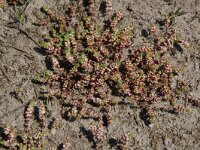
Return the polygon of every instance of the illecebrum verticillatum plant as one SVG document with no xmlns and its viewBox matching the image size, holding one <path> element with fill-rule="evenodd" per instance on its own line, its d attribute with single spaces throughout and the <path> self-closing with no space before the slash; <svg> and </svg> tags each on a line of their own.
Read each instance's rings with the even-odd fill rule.
<svg viewBox="0 0 200 150">
<path fill-rule="evenodd" d="M 92 134 L 94 144 L 95 148 L 100 149 L 103 147 L 103 143 L 105 136 L 105 132 L 104 128 L 102 124 L 99 124 L 97 127 L 95 124 L 91 123 L 89 127 L 90 130 Z"/>
<path fill-rule="evenodd" d="M 66 120 L 85 119 L 92 119 L 97 122 L 90 124 L 89 129 L 92 134 L 95 148 L 102 148 L 106 132 L 104 128 L 109 126 L 112 122 L 112 117 L 111 112 L 114 105 L 121 104 L 128 104 L 133 105 L 144 110 L 147 123 L 150 127 L 156 120 L 156 115 L 155 110 L 180 112 L 185 110 L 185 106 L 177 105 L 176 101 L 180 99 L 185 89 L 185 83 L 175 78 L 180 72 L 168 62 L 168 58 L 175 50 L 173 45 L 189 46 L 188 42 L 179 39 L 175 30 L 169 24 L 169 20 L 164 19 L 162 30 L 158 30 L 158 26 L 154 25 L 149 28 L 150 39 L 149 43 L 139 47 L 133 47 L 132 38 L 133 29 L 131 27 L 117 28 L 118 24 L 123 18 L 123 12 L 115 12 L 112 16 L 112 4 L 110 0 L 105 1 L 105 10 L 108 20 L 104 27 L 99 26 L 97 18 L 95 14 L 95 5 L 93 0 L 88 0 L 83 6 L 82 1 L 72 2 L 66 10 L 66 13 L 62 15 L 56 15 L 52 10 L 47 7 L 43 7 L 42 10 L 48 18 L 38 22 L 36 24 L 43 27 L 47 26 L 50 30 L 41 43 L 41 47 L 45 50 L 46 56 L 46 60 L 50 68 L 48 72 L 43 73 L 32 81 L 36 83 L 43 84 L 45 88 L 41 90 L 41 97 L 44 101 L 45 105 L 40 103 L 38 106 L 32 103 L 28 104 L 24 113 L 24 135 L 21 136 L 22 140 L 21 144 L 14 146 L 28 149 L 44 146 L 43 139 L 43 132 L 47 126 L 45 121 L 47 113 L 46 109 L 50 100 L 57 99 L 60 104 L 62 115 Z M 117 140 L 117 148 L 122 150 L 127 149 L 129 140 L 128 134 L 124 134 L 121 138 Z M 60 116 L 52 120 L 51 133 L 54 135 L 60 126 L 62 117 Z M 36 107 L 38 111 L 37 118 L 40 130 L 33 132 L 31 127 Z M 163 101 L 170 103 L 171 107 L 164 107 L 156 108 L 152 105 Z M 68 141 L 62 145 L 63 149 L 67 149 L 71 145 Z M 199 101 L 191 98 L 189 100 L 195 105 L 199 105 Z M 5 129 L 5 135 L 10 138 L 12 134 Z M 112 96 L 118 96 L 122 100 L 113 100 Z M 6 142 L 12 142 L 14 138 L 8 139 L 7 137 Z M 100 121 L 99 125 L 94 124 Z"/>
<path fill-rule="evenodd" d="M 0 134 L 2 138 L 2 140 L 0 137 L 0 146 L 7 149 L 11 149 L 15 150 L 16 149 L 14 145 L 15 141 L 16 143 L 15 132 L 14 130 L 11 126 L 7 125 L 3 128 L 1 129 L 3 129 L 1 134 L 1 131 Z"/>
<path fill-rule="evenodd" d="M 8 4 L 13 5 L 20 5 L 24 4 L 27 0 L 7 0 Z"/>
<path fill-rule="evenodd" d="M 37 117 L 36 114 L 35 110 L 36 104 L 32 101 L 28 103 L 24 111 L 24 128 L 23 132 L 18 133 L 20 132 L 14 131 L 13 127 L 7 126 L 3 128 L 3 132 L 2 134 L 0 133 L 2 140 L 0 137 L 0 147 L 3 148 L 14 150 L 20 149 L 21 150 L 29 150 L 37 148 L 44 148 L 44 138 L 43 138 L 45 135 L 43 131 L 45 125 L 44 122 L 45 119 L 44 114 L 46 113 L 45 108 L 41 104 L 38 108 L 39 112 Z M 37 130 L 39 129 L 32 127 L 36 125 L 34 122 L 34 118 L 38 118 L 38 126 L 39 126 L 41 130 Z"/>
<path fill-rule="evenodd" d="M 36 105 L 33 100 L 32 102 L 31 100 L 27 106 L 24 111 L 24 131 L 23 135 L 20 136 L 22 140 L 22 142 L 18 144 L 19 149 L 28 149 L 26 150 L 32 149 L 37 147 L 42 148 L 44 145 L 43 137 L 44 137 L 43 129 L 45 128 L 45 116 L 46 112 L 45 107 L 41 104 L 39 104 L 38 111 L 38 116 L 36 116 L 36 112 L 35 111 Z M 33 122 L 35 117 L 38 118 L 38 122 L 39 124 L 40 130 L 34 129 L 33 126 L 34 123 Z"/>
<path fill-rule="evenodd" d="M 120 102 L 110 99 L 110 95 L 120 96 L 131 104 L 137 105 L 137 107 L 144 108 L 153 114 L 153 108 L 151 108 L 151 104 L 163 101 L 167 101 L 171 104 L 175 104 L 175 102 L 181 95 L 184 90 L 184 82 L 177 80 L 176 86 L 172 88 L 171 84 L 175 81 L 174 77 L 178 75 L 178 71 L 167 60 L 167 56 L 174 50 L 173 45 L 175 43 L 181 44 L 184 42 L 177 38 L 176 30 L 170 28 L 166 25 L 161 33 L 159 33 L 156 26 L 152 26 L 149 30 L 152 41 L 149 45 L 138 48 L 132 48 L 131 38 L 132 30 L 129 26 L 123 29 L 118 29 L 117 25 L 123 17 L 123 12 L 116 12 L 109 20 L 110 23 L 101 28 L 95 18 L 94 5 L 92 1 L 89 1 L 85 12 L 81 3 L 72 3 L 63 16 L 58 16 L 45 6 L 42 10 L 45 14 L 49 16 L 50 22 L 52 26 L 51 31 L 44 38 L 44 40 L 41 44 L 45 50 L 47 57 L 47 62 L 51 64 L 51 70 L 48 76 L 42 83 L 48 87 L 43 92 L 45 96 L 42 98 L 51 99 L 55 97 L 60 99 L 61 104 L 67 106 L 66 111 L 66 119 L 73 120 L 77 118 L 92 118 L 98 120 L 105 118 L 104 121 L 110 121 L 106 125 L 111 124 L 110 108 Z M 111 8 L 109 1 L 106 1 L 107 7 L 107 13 L 109 13 Z M 94 111 L 96 107 L 102 111 Z M 177 110 L 175 105 L 172 105 L 172 108 Z M 148 119 L 150 124 L 154 119 Z M 147 114 L 149 117 L 153 115 Z"/>
</svg>

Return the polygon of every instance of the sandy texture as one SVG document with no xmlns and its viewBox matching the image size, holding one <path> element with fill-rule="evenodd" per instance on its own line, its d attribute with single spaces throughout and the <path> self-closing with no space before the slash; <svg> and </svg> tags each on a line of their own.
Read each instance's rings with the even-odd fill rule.
<svg viewBox="0 0 200 150">
<path fill-rule="evenodd" d="M 0 101 L 0 125 L 8 124 L 19 130 L 23 130 L 23 116 L 24 106 L 32 99 L 38 99 L 38 95 L 40 87 L 33 84 L 30 79 L 46 68 L 44 58 L 40 50 L 37 45 L 41 39 L 41 35 L 46 32 L 46 28 L 35 26 L 33 23 L 37 21 L 37 17 L 42 15 L 39 9 L 46 4 L 58 13 L 63 3 L 67 5 L 68 1 L 60 0 L 55 1 L 53 0 L 31 0 L 27 6 L 9 6 L 6 4 L 4 8 L 0 10 Z M 125 15 L 119 26 L 133 25 L 135 29 L 134 32 L 134 39 L 135 46 L 142 46 L 146 40 L 145 32 L 151 24 L 157 24 L 162 19 L 163 15 L 170 13 L 180 7 L 187 13 L 176 18 L 174 25 L 181 37 L 190 41 L 191 45 L 188 49 L 177 50 L 171 61 L 177 66 L 182 68 L 183 72 L 181 78 L 187 82 L 190 88 L 187 92 L 196 97 L 200 97 L 200 0 L 177 0 L 175 5 L 163 0 L 113 0 L 113 12 L 118 10 L 122 11 Z M 116 149 L 115 143 L 114 139 L 118 138 L 124 133 L 130 132 L 129 150 L 137 149 L 156 150 L 154 149 L 179 150 L 185 149 L 188 150 L 197 150 L 200 145 L 200 109 L 192 106 L 188 103 L 188 111 L 177 115 L 164 112 L 157 112 L 157 121 L 152 128 L 146 126 L 142 118 L 142 111 L 137 109 L 121 106 L 117 106 L 112 113 L 114 116 L 113 122 L 107 130 L 104 149 Z M 58 146 L 68 138 L 71 143 L 70 149 L 75 150 L 91 150 L 93 145 L 88 137 L 87 126 L 91 120 L 80 120 L 73 122 L 68 122 L 63 120 L 61 124 L 61 128 L 57 131 L 55 135 L 49 134 L 46 139 L 47 147 Z M 48 122 L 60 112 L 56 100 L 50 107 L 50 113 Z M 16 11 L 23 10 L 24 17 L 20 23 L 16 21 Z M 100 10 L 98 10 L 99 22 L 105 20 Z M 101 5 L 100 0 L 95 0 L 96 7 Z M 16 89 L 18 92 L 16 97 Z"/>
</svg>

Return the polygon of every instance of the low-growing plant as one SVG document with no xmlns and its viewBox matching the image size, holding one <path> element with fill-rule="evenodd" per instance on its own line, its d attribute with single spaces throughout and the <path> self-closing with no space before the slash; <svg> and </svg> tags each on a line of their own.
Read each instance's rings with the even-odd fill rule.
<svg viewBox="0 0 200 150">
<path fill-rule="evenodd" d="M 179 73 L 177 69 L 170 64 L 167 58 L 175 49 L 173 44 L 178 43 L 182 44 L 184 41 L 178 38 L 176 30 L 171 26 L 164 24 L 162 31 L 159 31 L 157 26 L 153 25 L 149 30 L 151 37 L 150 44 L 137 48 L 132 48 L 131 35 L 132 30 L 129 26 L 122 29 L 117 28 L 117 24 L 123 19 L 123 12 L 118 12 L 114 13 L 113 17 L 107 21 L 111 22 L 103 27 L 99 27 L 95 17 L 95 13 L 93 13 L 94 5 L 93 1 L 88 1 L 85 13 L 81 3 L 74 3 L 67 9 L 65 17 L 55 15 L 47 6 L 41 10 L 49 17 L 49 24 L 53 25 L 49 33 L 42 42 L 42 46 L 45 51 L 47 60 L 51 65 L 51 74 L 48 79 L 42 83 L 49 88 L 46 94 L 50 97 L 55 97 L 60 99 L 61 104 L 67 104 L 66 111 L 66 119 L 84 118 L 86 114 L 91 116 L 91 118 L 96 118 L 101 115 L 108 126 L 111 122 L 111 117 L 109 111 L 105 111 L 95 112 L 100 115 L 96 115 L 93 111 L 89 111 L 94 106 L 102 109 L 102 110 L 112 109 L 112 105 L 118 104 L 112 102 L 108 95 L 113 95 L 122 97 L 138 107 L 142 108 L 146 107 L 147 117 L 149 117 L 149 122 L 155 121 L 153 110 L 148 107 L 152 104 L 167 101 L 176 109 L 175 101 L 177 101 L 185 90 L 185 83 L 177 80 L 176 86 L 172 88 L 172 82 L 176 81 L 176 77 Z M 177 9 L 174 13 L 168 16 L 168 20 L 180 15 L 180 9 Z M 110 1 L 106 1 L 107 5 L 111 8 Z M 52 86 L 56 82 L 58 86 Z"/>
<path fill-rule="evenodd" d="M 8 2 L 8 4 L 13 5 L 21 5 L 25 4 L 28 0 L 7 0 Z"/>
<path fill-rule="evenodd" d="M 95 12 L 95 4 L 93 0 L 89 0 L 84 4 L 80 1 L 71 3 L 63 15 L 58 15 L 46 6 L 41 9 L 46 17 L 44 24 L 36 24 L 44 27 L 48 24 L 49 33 L 45 35 L 41 42 L 41 49 L 45 52 L 47 64 L 49 68 L 48 72 L 43 73 L 32 80 L 35 83 L 41 84 L 43 87 L 40 98 L 44 101 L 37 106 L 30 102 L 25 109 L 24 116 L 24 135 L 20 146 L 30 149 L 32 147 L 43 147 L 43 132 L 46 126 L 46 118 L 49 102 L 56 99 L 60 105 L 61 111 L 60 117 L 52 119 L 51 131 L 53 135 L 59 127 L 62 118 L 72 121 L 79 119 L 92 119 L 101 123 L 97 126 L 96 123 L 90 124 L 89 130 L 91 131 L 93 138 L 93 143 L 96 148 L 102 148 L 106 132 L 103 128 L 107 128 L 112 124 L 113 118 L 111 112 L 114 106 L 121 104 L 131 105 L 144 110 L 144 114 L 148 125 L 152 127 L 156 120 L 156 111 L 159 110 L 178 113 L 176 112 L 186 111 L 185 107 L 177 103 L 182 97 L 186 89 L 186 83 L 177 79 L 180 70 L 171 64 L 168 58 L 176 50 L 174 45 L 179 44 L 182 46 L 189 46 L 188 42 L 180 38 L 171 24 L 172 20 L 181 13 L 179 8 L 174 12 L 170 14 L 163 19 L 163 26 L 159 31 L 157 25 L 152 25 L 149 29 L 150 36 L 148 44 L 144 44 L 140 47 L 133 47 L 132 36 L 133 29 L 129 26 L 122 28 L 118 27 L 118 23 L 123 20 L 123 12 L 118 11 L 111 15 L 112 8 L 112 4 L 110 0 L 106 0 L 106 13 L 112 16 L 106 21 L 110 23 L 100 27 Z M 40 130 L 33 135 L 31 128 L 31 122 L 35 113 L 35 107 L 38 111 L 37 118 Z M 128 134 L 124 134 L 118 141 L 117 148 L 125 150 L 128 146 Z M 153 107 L 153 104 L 167 102 L 171 106 L 161 107 Z M 189 99 L 190 102 L 199 106 L 199 100 Z M 68 141 L 61 146 L 66 149 L 71 145 Z M 111 99 L 114 96 L 119 97 L 120 100 Z"/>
</svg>

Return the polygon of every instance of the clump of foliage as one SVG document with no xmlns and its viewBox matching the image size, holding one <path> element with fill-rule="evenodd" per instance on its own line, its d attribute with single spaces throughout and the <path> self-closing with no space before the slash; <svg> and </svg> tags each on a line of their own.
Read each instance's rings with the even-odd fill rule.
<svg viewBox="0 0 200 150">
<path fill-rule="evenodd" d="M 177 79 L 179 71 L 170 64 L 168 57 L 173 54 L 177 45 L 182 46 L 189 46 L 189 42 L 181 40 L 172 26 L 169 17 L 163 20 L 163 26 L 159 29 L 155 25 L 149 28 L 149 43 L 139 47 L 133 47 L 132 36 L 133 30 L 130 26 L 123 28 L 118 27 L 118 23 L 123 19 L 123 12 L 117 12 L 112 15 L 112 4 L 110 0 L 105 1 L 105 12 L 109 18 L 103 27 L 99 25 L 95 12 L 94 0 L 87 0 L 84 4 L 80 1 L 72 2 L 66 10 L 65 14 L 61 15 L 56 15 L 52 10 L 47 7 L 41 9 L 48 18 L 40 20 L 37 24 L 39 26 L 47 26 L 50 30 L 48 34 L 44 36 L 41 46 L 45 53 L 49 70 L 34 79 L 33 83 L 42 84 L 44 88 L 41 91 L 41 98 L 45 102 L 37 106 L 32 103 L 28 104 L 24 113 L 24 133 L 21 137 L 21 143 L 14 146 L 15 148 L 30 149 L 36 147 L 44 147 L 43 139 L 46 126 L 45 118 L 47 113 L 46 110 L 50 101 L 57 100 L 60 104 L 62 117 L 68 120 L 73 121 L 77 119 L 91 119 L 95 120 L 90 125 L 89 129 L 91 132 L 95 148 L 102 148 L 106 132 L 104 128 L 109 126 L 112 122 L 112 116 L 111 112 L 114 106 L 119 104 L 132 105 L 143 110 L 145 115 L 147 124 L 151 127 L 156 120 L 156 115 L 155 110 L 175 112 L 184 111 L 186 107 L 175 104 L 181 97 L 185 89 L 185 83 Z M 129 139 L 128 134 L 124 134 L 121 138 L 117 140 L 117 148 L 123 150 L 127 149 Z M 5 128 L 2 133 L 4 137 L 2 141 L 10 144 L 14 139 L 14 134 L 11 134 L 10 128 Z M 51 133 L 55 134 L 56 130 L 60 125 L 61 117 L 52 119 Z M 31 129 L 33 118 L 36 113 L 36 121 L 38 121 L 37 132 L 33 132 Z M 155 108 L 152 104 L 168 102 L 170 107 Z M 72 144 L 68 141 L 62 145 L 63 149 L 67 149 Z M 199 101 L 191 98 L 190 101 L 195 105 L 199 105 Z M 113 96 L 120 97 L 120 99 L 112 99 Z M 101 123 L 96 126 L 96 122 Z M 5 143 L 5 147 L 10 148 Z"/>
<path fill-rule="evenodd" d="M 7 0 L 8 4 L 13 5 L 22 5 L 26 3 L 28 1 L 26 0 Z"/>
<path fill-rule="evenodd" d="M 66 119 L 73 120 L 77 118 L 83 118 L 87 117 L 99 120 L 103 117 L 111 123 L 110 115 L 108 109 L 112 109 L 112 106 L 125 101 L 132 105 L 137 105 L 138 108 L 149 107 L 154 103 L 158 103 L 162 101 L 166 101 L 173 105 L 185 89 L 183 81 L 177 81 L 175 87 L 170 86 L 178 74 L 178 70 L 168 62 L 167 56 L 174 51 L 174 44 L 181 44 L 184 42 L 177 38 L 176 30 L 169 28 L 167 21 L 162 30 L 159 34 L 155 25 L 148 30 L 151 35 L 151 41 L 148 45 L 138 48 L 133 48 L 131 40 L 132 29 L 128 27 L 121 29 L 117 28 L 117 24 L 123 19 L 123 12 L 116 12 L 104 27 L 100 27 L 95 17 L 93 1 L 89 1 L 85 12 L 81 3 L 73 3 L 67 10 L 65 15 L 61 16 L 55 15 L 49 8 L 42 8 L 43 12 L 48 15 L 52 26 L 51 31 L 44 38 L 44 40 L 41 44 L 46 53 L 46 59 L 51 67 L 51 74 L 41 83 L 48 87 L 44 92 L 46 100 L 55 98 L 59 99 L 61 104 L 68 107 L 64 109 L 66 112 Z M 122 98 L 122 102 L 114 101 L 110 97 L 112 95 L 118 96 Z M 94 108 L 99 108 L 97 113 Z"/>
<path fill-rule="evenodd" d="M 45 125 L 45 118 L 46 110 L 43 104 L 42 103 L 37 106 L 36 105 L 32 100 L 26 107 L 24 111 L 24 128 L 23 132 L 19 132 L 13 129 L 15 128 L 12 127 L 7 125 L 0 130 L 0 136 L 1 134 L 0 143 L 1 141 L 0 147 L 7 148 L 5 149 L 18 150 L 16 149 L 24 150 L 26 149 L 27 150 L 39 148 L 44 148 L 44 138 L 46 135 L 44 131 Z M 37 118 L 36 120 L 34 119 Z M 35 127 L 37 128 L 32 128 Z"/>
</svg>

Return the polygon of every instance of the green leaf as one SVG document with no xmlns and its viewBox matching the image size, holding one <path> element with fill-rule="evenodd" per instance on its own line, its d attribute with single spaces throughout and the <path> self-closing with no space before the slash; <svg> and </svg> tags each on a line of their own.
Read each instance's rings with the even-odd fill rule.
<svg viewBox="0 0 200 150">
<path fill-rule="evenodd" d="M 2 140 L 0 140 L 0 147 L 4 147 L 4 141 Z"/>
<path fill-rule="evenodd" d="M 87 56 L 83 53 L 82 53 L 78 61 L 80 65 L 81 64 L 87 59 Z"/>
<path fill-rule="evenodd" d="M 24 20 L 24 16 L 23 11 L 18 10 L 16 13 L 16 17 L 17 21 L 22 22 Z"/>
</svg>

